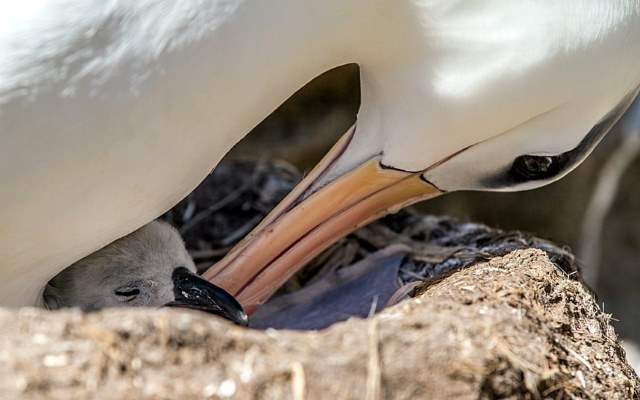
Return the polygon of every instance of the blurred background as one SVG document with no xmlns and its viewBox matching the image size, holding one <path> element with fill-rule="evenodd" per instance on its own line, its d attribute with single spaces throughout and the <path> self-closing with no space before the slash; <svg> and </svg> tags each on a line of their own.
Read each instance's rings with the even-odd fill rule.
<svg viewBox="0 0 640 400">
<path fill-rule="evenodd" d="M 640 225 L 636 221 L 640 215 L 640 157 L 636 157 L 640 144 L 640 101 L 636 101 L 635 112 L 627 115 L 579 168 L 560 181 L 539 190 L 515 193 L 485 193 L 467 192 L 453 193 L 416 206 L 426 213 L 452 215 L 464 220 L 476 221 L 507 230 L 522 230 L 567 246 L 576 254 L 583 268 L 585 279 L 595 292 L 602 308 L 613 316 L 617 331 L 625 339 L 640 343 L 640 266 L 637 261 L 640 256 Z M 360 101 L 358 69 L 356 65 L 346 65 L 323 74 L 300 90 L 249 134 L 227 157 L 278 158 L 286 160 L 303 171 L 308 171 L 328 149 L 354 122 Z"/>
</svg>

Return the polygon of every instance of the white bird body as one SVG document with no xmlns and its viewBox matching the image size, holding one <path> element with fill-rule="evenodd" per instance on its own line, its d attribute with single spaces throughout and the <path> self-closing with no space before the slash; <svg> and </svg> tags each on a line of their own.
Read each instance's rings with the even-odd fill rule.
<svg viewBox="0 0 640 400">
<path fill-rule="evenodd" d="M 640 0 L 605 2 L 584 0 L 558 1 L 463 0 L 459 1 L 336 0 L 316 1 L 186 1 L 23 0 L 0 3 L 0 305 L 35 305 L 46 282 L 61 269 L 157 217 L 193 190 L 234 144 L 296 90 L 327 69 L 347 63 L 360 64 L 363 96 L 355 135 L 349 146 L 348 157 L 341 158 L 323 178 L 327 182 L 377 153 L 384 165 L 420 172 L 472 145 L 476 159 L 459 161 L 458 172 L 435 170 L 424 175 L 441 189 L 482 189 L 464 175 L 465 163 L 476 172 L 493 170 L 514 154 L 493 154 L 490 148 L 517 149 L 518 154 L 561 153 L 576 146 L 590 129 L 640 84 Z"/>
</svg>

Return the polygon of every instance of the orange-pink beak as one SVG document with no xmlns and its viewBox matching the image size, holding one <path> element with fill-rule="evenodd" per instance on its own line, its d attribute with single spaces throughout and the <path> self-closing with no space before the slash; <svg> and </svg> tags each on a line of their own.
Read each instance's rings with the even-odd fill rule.
<svg viewBox="0 0 640 400">
<path fill-rule="evenodd" d="M 382 167 L 377 157 L 367 161 L 309 195 L 308 190 L 335 162 L 344 152 L 352 137 L 354 128 L 351 128 L 336 144 L 321 161 L 263 221 L 222 260 L 207 270 L 204 277 L 234 295 L 249 314 L 267 299 L 305 264 L 336 241 L 362 226 L 378 218 L 415 202 L 437 196 L 441 193 L 438 189 L 421 179 L 421 173 L 411 173 Z"/>
</svg>

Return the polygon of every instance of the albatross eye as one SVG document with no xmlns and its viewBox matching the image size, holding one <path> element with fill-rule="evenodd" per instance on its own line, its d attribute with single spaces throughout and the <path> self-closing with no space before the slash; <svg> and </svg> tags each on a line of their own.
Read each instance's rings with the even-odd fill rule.
<svg viewBox="0 0 640 400">
<path fill-rule="evenodd" d="M 514 175 L 523 180 L 533 180 L 544 179 L 552 177 L 558 173 L 560 169 L 557 164 L 556 157 L 549 156 L 523 155 L 516 158 L 513 163 L 511 170 Z"/>
<path fill-rule="evenodd" d="M 124 301 L 128 302 L 133 300 L 139 295 L 140 291 L 137 287 L 133 286 L 125 286 L 115 289 L 114 293 Z"/>
</svg>

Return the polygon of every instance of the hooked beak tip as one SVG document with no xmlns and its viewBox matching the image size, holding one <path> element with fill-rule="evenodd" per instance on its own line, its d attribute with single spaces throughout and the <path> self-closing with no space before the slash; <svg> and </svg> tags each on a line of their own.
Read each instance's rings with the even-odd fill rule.
<svg viewBox="0 0 640 400">
<path fill-rule="evenodd" d="M 233 296 L 223 289 L 201 278 L 184 267 L 179 267 L 173 272 L 174 292 L 175 300 L 169 303 L 164 306 L 184 308 L 202 311 L 222 317 L 240 326 L 248 327 L 248 317 L 241 305 Z"/>
</svg>

